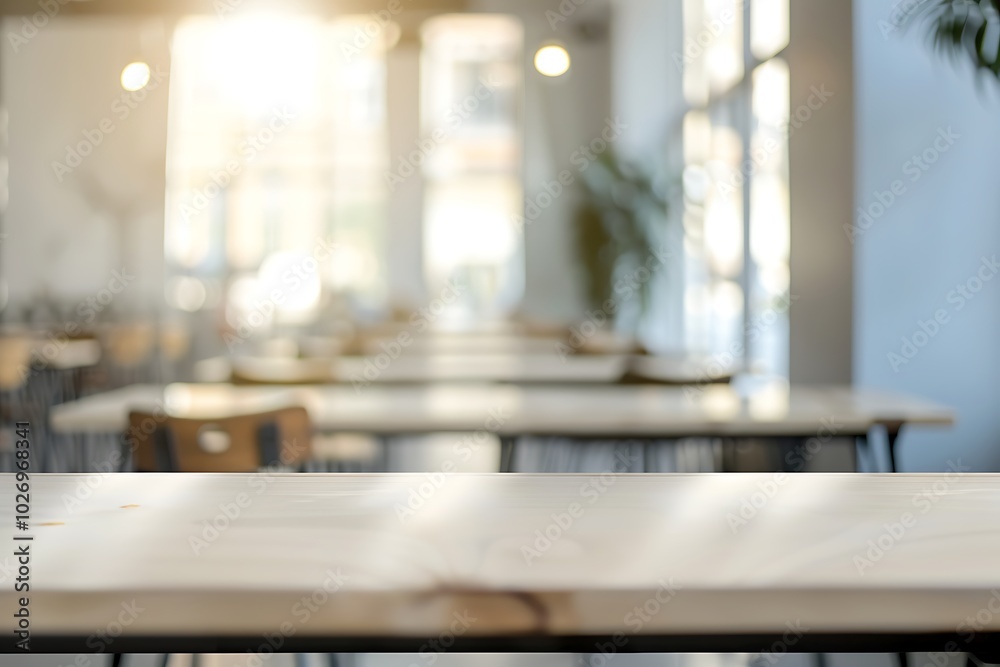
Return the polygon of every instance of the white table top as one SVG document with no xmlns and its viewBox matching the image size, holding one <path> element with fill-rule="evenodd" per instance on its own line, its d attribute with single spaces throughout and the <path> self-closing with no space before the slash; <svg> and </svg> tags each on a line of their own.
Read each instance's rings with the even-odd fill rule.
<svg viewBox="0 0 1000 667">
<path fill-rule="evenodd" d="M 510 333 L 480 333 L 471 335 L 458 333 L 428 333 L 412 335 L 407 340 L 405 336 L 401 339 L 410 341 L 401 349 L 404 354 L 552 354 L 566 348 L 564 338 L 533 336 Z M 366 343 L 365 354 L 377 355 L 392 347 L 394 342 L 400 342 L 401 336 L 382 336 Z"/>
<path fill-rule="evenodd" d="M 954 420 L 951 410 L 920 399 L 865 389 L 767 386 L 742 391 L 729 385 L 710 385 L 695 393 L 684 387 L 645 385 L 596 385 L 555 387 L 540 385 L 444 385 L 372 386 L 359 390 L 346 385 L 264 386 L 236 386 L 225 384 L 178 384 L 163 386 L 135 385 L 53 407 L 50 421 L 57 432 L 120 432 L 126 427 L 128 411 L 162 409 L 179 416 L 214 418 L 294 404 L 306 406 L 318 430 L 406 434 L 487 430 L 503 435 L 559 435 L 585 437 L 660 437 L 706 435 L 814 436 L 833 432 L 843 435 L 865 434 L 874 424 L 899 423 L 950 425 Z"/>
<path fill-rule="evenodd" d="M 390 384 L 449 382 L 576 383 L 612 383 L 618 381 L 626 371 L 629 361 L 625 355 L 601 356 L 562 356 L 552 352 L 526 354 L 493 352 L 487 353 L 454 353 L 430 352 L 425 354 L 415 353 L 401 353 L 396 359 L 385 355 L 326 358 L 238 357 L 234 359 L 214 358 L 199 362 L 194 371 L 199 381 L 227 381 L 233 371 L 260 382 L 297 383 Z"/>
<path fill-rule="evenodd" d="M 446 475 L 410 514 L 400 512 L 429 477 L 423 474 L 362 475 L 122 474 L 118 475 L 33 475 L 31 543 L 31 615 L 34 635 L 89 636 L 119 616 L 125 603 L 143 610 L 124 624 L 123 636 L 243 636 L 255 641 L 288 623 L 295 637 L 435 637 L 450 630 L 461 639 L 530 634 L 567 637 L 621 633 L 626 637 L 785 632 L 790 622 L 811 633 L 948 633 L 991 603 L 1000 584 L 1000 475 L 841 474 L 607 475 Z M 8 478 L 0 487 L 0 520 L 13 527 L 14 483 Z M 735 529 L 732 517 L 770 486 L 774 491 Z M 296 603 L 326 588 L 312 614 L 295 614 Z M 0 590 L 3 608 L 15 610 L 18 595 L 7 585 Z M 990 613 L 978 630 L 1000 630 L 1000 614 Z M 71 511 L 63 499 L 77 496 L 79 487 L 93 490 Z M 226 522 L 220 508 L 239 502 L 243 507 Z M 226 527 L 213 538 L 202 529 L 213 522 Z M 456 633 L 455 618 L 475 618 Z M 9 637 L 13 621 L 8 612 L 3 622 Z M 649 610 L 637 623 L 635 607 Z"/>
<path fill-rule="evenodd" d="M 34 356 L 50 368 L 61 370 L 68 370 L 93 366 L 97 364 L 100 360 L 102 352 L 99 342 L 94 339 L 75 339 L 55 343 L 43 340 L 37 342 L 33 350 Z"/>
<path fill-rule="evenodd" d="M 334 336 L 308 336 L 292 341 L 296 348 L 306 357 L 331 357 L 351 353 L 347 350 L 356 350 L 366 355 L 376 356 L 399 344 L 399 353 L 404 355 L 423 354 L 551 354 L 565 348 L 566 336 L 532 336 L 511 332 L 417 332 L 412 327 L 392 334 L 365 335 L 361 340 Z"/>
<path fill-rule="evenodd" d="M 622 354 L 594 355 L 559 354 L 553 350 L 525 352 L 448 352 L 428 350 L 421 352 L 411 350 L 391 359 L 387 356 L 344 356 L 333 358 L 306 358 L 247 356 L 233 358 L 215 357 L 198 362 L 195 367 L 196 380 L 203 382 L 228 382 L 233 372 L 258 382 L 288 383 L 395 384 L 450 382 L 503 382 L 524 384 L 617 383 L 628 373 L 646 381 L 676 384 L 694 384 L 708 382 L 718 377 L 728 379 L 733 372 L 720 369 L 706 358 L 677 356 L 634 356 Z"/>
</svg>

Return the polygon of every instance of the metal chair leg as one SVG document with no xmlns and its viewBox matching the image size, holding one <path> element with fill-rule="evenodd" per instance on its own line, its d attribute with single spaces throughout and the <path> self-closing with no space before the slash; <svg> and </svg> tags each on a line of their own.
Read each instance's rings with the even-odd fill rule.
<svg viewBox="0 0 1000 667">
<path fill-rule="evenodd" d="M 908 658 L 908 654 L 905 652 L 897 653 L 899 667 L 908 667 L 909 663 Z"/>
<path fill-rule="evenodd" d="M 120 667 L 123 657 L 121 653 L 116 653 L 111 655 L 111 667 Z"/>
</svg>

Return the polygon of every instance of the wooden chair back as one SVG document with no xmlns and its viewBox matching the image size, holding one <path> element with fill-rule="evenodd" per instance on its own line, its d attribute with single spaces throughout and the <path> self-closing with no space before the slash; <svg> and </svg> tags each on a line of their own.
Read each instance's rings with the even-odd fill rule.
<svg viewBox="0 0 1000 667">
<path fill-rule="evenodd" d="M 2 336 L 0 340 L 0 391 L 10 391 L 18 388 L 23 384 L 32 359 L 33 343 L 32 338 L 25 336 Z"/>
<path fill-rule="evenodd" d="M 177 417 L 143 412 L 130 412 L 128 434 L 133 450 L 134 469 L 145 472 L 252 472 L 275 465 L 296 467 L 311 458 L 312 427 L 307 410 L 301 407 L 289 407 L 269 411 L 210 419 Z"/>
</svg>

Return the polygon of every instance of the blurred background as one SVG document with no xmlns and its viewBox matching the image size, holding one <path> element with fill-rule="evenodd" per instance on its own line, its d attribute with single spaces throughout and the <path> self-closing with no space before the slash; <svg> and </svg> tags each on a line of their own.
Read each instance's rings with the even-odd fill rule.
<svg viewBox="0 0 1000 667">
<path fill-rule="evenodd" d="M 302 353 L 314 337 L 348 342 L 356 332 L 393 322 L 438 330 L 481 328 L 501 320 L 564 328 L 590 324 L 657 353 L 703 354 L 737 370 L 794 382 L 859 384 L 912 391 L 957 407 L 959 420 L 952 432 L 915 434 L 901 464 L 908 470 L 935 470 L 957 455 L 980 471 L 999 468 L 1000 417 L 992 405 L 1000 371 L 998 294 L 987 280 L 976 293 L 956 294 L 1000 245 L 1000 195 L 989 181 L 997 134 L 997 83 L 937 54 L 921 15 L 933 2 L 770 0 L 510 0 L 352 0 L 276 3 L 254 0 L 159 2 L 18 0 L 5 3 L 0 71 L 0 320 L 7 331 L 43 332 L 37 369 L 58 355 L 63 340 L 94 336 L 102 350 L 70 384 L 83 392 L 135 382 L 193 379 L 195 362 L 221 354 Z M 943 308 L 952 316 L 924 339 L 921 326 Z"/>
</svg>

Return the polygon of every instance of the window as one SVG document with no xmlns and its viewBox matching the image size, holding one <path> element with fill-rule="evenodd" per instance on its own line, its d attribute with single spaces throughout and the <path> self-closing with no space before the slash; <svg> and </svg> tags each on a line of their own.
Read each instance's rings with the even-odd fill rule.
<svg viewBox="0 0 1000 667">
<path fill-rule="evenodd" d="M 769 375 L 787 376 L 789 256 L 788 129 L 789 109 L 789 67 L 780 57 L 789 40 L 788 0 L 684 0 L 685 55 L 684 92 L 689 108 L 683 127 L 684 144 L 685 334 L 687 347 L 728 358 L 750 370 Z"/>
<path fill-rule="evenodd" d="M 166 247 L 169 304 L 187 311 L 223 307 L 228 328 L 268 332 L 278 327 L 310 325 L 324 313 L 383 313 L 392 299 L 386 278 L 387 204 L 391 191 L 386 100 L 386 52 L 401 32 L 394 24 L 381 28 L 370 46 L 356 48 L 358 33 L 369 34 L 370 17 L 343 17 L 332 21 L 302 16 L 247 16 L 225 19 L 195 17 L 182 21 L 175 30 L 169 117 Z M 423 244 L 411 252 L 422 256 L 427 294 L 437 294 L 450 282 L 463 287 L 449 317 L 470 319 L 504 314 L 518 305 L 524 288 L 523 248 L 520 232 L 510 221 L 521 209 L 521 95 L 523 31 L 519 20 L 503 15 L 440 15 L 425 21 L 421 29 L 420 98 L 411 101 L 420 110 L 422 133 L 418 165 L 424 177 Z"/>
<path fill-rule="evenodd" d="M 426 21 L 422 31 L 422 135 L 433 144 L 422 167 L 425 180 L 424 229 L 425 276 L 429 293 L 436 294 L 450 279 L 464 287 L 453 317 L 481 318 L 500 315 L 515 308 L 523 292 L 524 273 L 522 236 L 511 220 L 522 210 L 520 101 L 523 43 L 521 24 L 512 17 L 497 15 L 446 15 Z"/>
<path fill-rule="evenodd" d="M 388 164 L 386 128 L 384 49 L 377 43 L 363 50 L 340 48 L 352 43 L 361 18 L 322 19 L 286 16 L 248 16 L 236 18 L 192 17 L 181 22 L 174 33 L 169 111 L 165 249 L 168 269 L 167 300 L 184 311 L 223 305 L 228 327 L 246 331 L 313 322 L 334 299 L 343 299 L 359 307 L 381 308 L 387 295 L 383 266 L 385 188 L 383 174 Z"/>
</svg>

